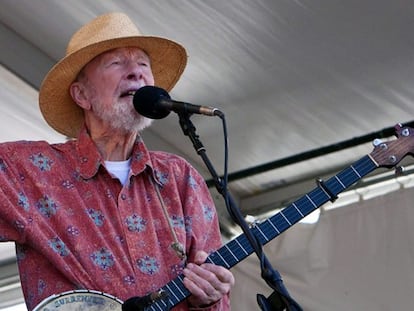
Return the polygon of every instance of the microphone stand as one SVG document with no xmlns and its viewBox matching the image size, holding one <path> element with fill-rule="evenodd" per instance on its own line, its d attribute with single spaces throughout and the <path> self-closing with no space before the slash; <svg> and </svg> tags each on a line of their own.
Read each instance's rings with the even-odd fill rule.
<svg viewBox="0 0 414 311">
<path fill-rule="evenodd" d="M 301 307 L 292 299 L 283 283 L 281 276 L 277 270 L 273 269 L 269 261 L 266 257 L 262 250 L 262 246 L 259 240 L 251 231 L 234 200 L 225 187 L 222 180 L 218 175 L 207 155 L 206 150 L 196 133 L 196 130 L 190 118 L 191 114 L 187 112 L 178 112 L 179 122 L 185 136 L 189 137 L 196 151 L 200 156 L 204 162 L 212 177 L 217 190 L 224 198 L 229 212 L 234 221 L 239 225 L 253 248 L 260 261 L 261 267 L 261 275 L 268 285 L 275 291 L 267 298 L 261 294 L 257 294 L 257 301 L 262 311 L 302 311 Z M 224 114 L 220 114 L 219 117 L 224 119 Z"/>
</svg>

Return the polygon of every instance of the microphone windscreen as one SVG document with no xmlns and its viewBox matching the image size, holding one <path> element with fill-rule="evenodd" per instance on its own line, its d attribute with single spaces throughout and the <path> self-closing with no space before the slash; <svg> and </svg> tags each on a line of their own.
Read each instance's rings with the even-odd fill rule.
<svg viewBox="0 0 414 311">
<path fill-rule="evenodd" d="M 161 119 L 167 117 L 171 111 L 160 105 L 160 100 L 169 100 L 170 97 L 167 91 L 161 88 L 153 86 L 144 86 L 137 90 L 134 95 L 133 100 L 133 104 L 136 111 L 141 115 L 151 119 Z"/>
</svg>

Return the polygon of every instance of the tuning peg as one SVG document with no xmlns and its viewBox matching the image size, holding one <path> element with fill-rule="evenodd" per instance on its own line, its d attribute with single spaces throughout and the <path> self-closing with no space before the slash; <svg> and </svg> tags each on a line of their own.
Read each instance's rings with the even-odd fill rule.
<svg viewBox="0 0 414 311">
<path fill-rule="evenodd" d="M 407 127 L 404 127 L 401 123 L 397 123 L 395 127 L 396 133 L 394 134 L 398 137 L 400 135 L 404 137 L 406 137 L 410 136 L 411 133 L 410 132 L 411 128 Z"/>
<path fill-rule="evenodd" d="M 382 144 L 383 142 L 381 139 L 377 138 L 372 141 L 374 142 L 372 142 L 374 147 L 376 147 Z"/>
<path fill-rule="evenodd" d="M 403 176 L 404 174 L 405 168 L 402 166 L 396 166 L 395 169 L 395 176 L 400 177 L 398 176 Z"/>
<path fill-rule="evenodd" d="M 251 215 L 246 215 L 245 218 L 245 220 L 248 226 L 251 227 L 255 226 L 259 221 L 258 222 L 257 218 Z"/>
</svg>

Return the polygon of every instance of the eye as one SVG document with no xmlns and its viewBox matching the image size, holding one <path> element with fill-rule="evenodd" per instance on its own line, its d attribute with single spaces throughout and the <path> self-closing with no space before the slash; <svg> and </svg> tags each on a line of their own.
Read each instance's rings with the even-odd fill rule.
<svg viewBox="0 0 414 311">
<path fill-rule="evenodd" d="M 114 66 L 121 65 L 122 63 L 122 59 L 118 57 L 113 57 L 109 59 L 108 59 L 107 63 L 106 63 L 108 67 L 114 65 Z"/>
</svg>

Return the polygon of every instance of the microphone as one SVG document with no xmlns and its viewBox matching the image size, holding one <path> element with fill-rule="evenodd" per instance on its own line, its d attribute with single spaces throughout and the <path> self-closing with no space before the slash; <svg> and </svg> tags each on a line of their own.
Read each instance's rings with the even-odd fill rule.
<svg viewBox="0 0 414 311">
<path fill-rule="evenodd" d="M 167 91 L 161 88 L 153 86 L 144 86 L 136 91 L 133 98 L 133 104 L 136 111 L 143 116 L 153 119 L 161 119 L 167 117 L 172 110 L 177 113 L 186 112 L 190 114 L 200 114 L 208 116 L 223 116 L 223 113 L 219 109 L 211 107 L 195 105 L 179 101 L 172 100 Z"/>
</svg>

